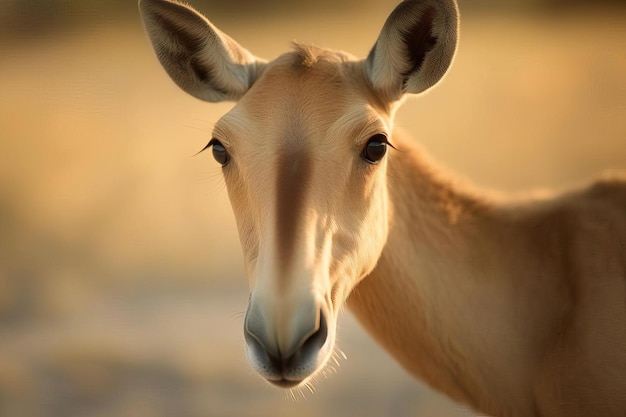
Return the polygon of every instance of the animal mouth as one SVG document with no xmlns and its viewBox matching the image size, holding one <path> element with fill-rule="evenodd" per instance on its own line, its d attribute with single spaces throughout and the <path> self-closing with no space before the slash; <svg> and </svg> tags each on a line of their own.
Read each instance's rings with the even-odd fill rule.
<svg viewBox="0 0 626 417">
<path fill-rule="evenodd" d="M 287 389 L 296 387 L 298 385 L 304 381 L 302 380 L 298 381 L 294 381 L 283 378 L 277 380 L 267 379 L 268 381 L 269 382 L 278 387 Z"/>
</svg>

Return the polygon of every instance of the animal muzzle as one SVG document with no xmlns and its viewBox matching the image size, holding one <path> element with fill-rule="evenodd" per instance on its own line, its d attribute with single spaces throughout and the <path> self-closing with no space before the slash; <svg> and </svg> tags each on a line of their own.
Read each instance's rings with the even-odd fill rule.
<svg viewBox="0 0 626 417">
<path fill-rule="evenodd" d="M 321 369 L 331 355 L 334 343 L 335 321 L 324 304 L 310 296 L 303 299 L 287 301 L 258 297 L 252 295 L 245 318 L 244 333 L 247 359 L 253 368 L 265 379 L 275 385 L 286 388 L 290 388 L 299 385 Z"/>
</svg>

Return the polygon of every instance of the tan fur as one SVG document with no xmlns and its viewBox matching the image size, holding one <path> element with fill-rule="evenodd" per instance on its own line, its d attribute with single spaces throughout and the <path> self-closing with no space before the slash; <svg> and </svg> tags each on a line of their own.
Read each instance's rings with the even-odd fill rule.
<svg viewBox="0 0 626 417">
<path fill-rule="evenodd" d="M 337 315 L 346 302 L 368 331 L 409 371 L 440 391 L 482 413 L 503 417 L 626 416 L 626 174 L 608 176 L 590 185 L 553 196 L 504 199 L 474 189 L 438 168 L 419 148 L 393 128 L 393 116 L 403 94 L 422 91 L 438 82 L 452 60 L 457 32 L 457 9 L 454 1 L 406 0 L 393 12 L 367 60 L 358 60 L 348 54 L 300 45 L 268 63 L 246 53 L 243 61 L 233 51 L 244 51 L 190 8 L 168 0 L 143 0 L 142 8 L 154 46 L 173 79 L 190 93 L 207 100 L 238 99 L 236 106 L 217 122 L 213 137 L 227 150 L 231 160 L 222 169 L 239 229 L 251 294 L 244 330 L 249 363 L 267 380 L 284 388 L 306 383 L 329 361 L 334 344 Z M 363 157 L 367 142 L 383 135 L 389 139 L 388 154 L 374 165 Z M 242 69 L 240 79 L 218 72 L 220 66 Z M 193 58 L 186 67 L 176 61 L 184 48 Z M 197 39 L 206 32 L 211 39 Z M 171 32 L 181 26 L 182 35 Z"/>
<path fill-rule="evenodd" d="M 423 161 L 411 142 L 403 142 L 401 153 L 391 155 L 389 180 L 394 217 L 388 240 L 377 267 L 353 292 L 348 304 L 365 326 L 406 368 L 438 389 L 482 412 L 497 416 L 623 416 L 626 409 L 626 266 L 626 176 L 598 182 L 580 191 L 574 191 L 546 201 L 514 205 L 483 201 L 472 192 L 455 187 L 452 181 L 433 171 L 433 165 Z M 453 222 L 449 210 L 450 206 L 456 207 Z"/>
</svg>

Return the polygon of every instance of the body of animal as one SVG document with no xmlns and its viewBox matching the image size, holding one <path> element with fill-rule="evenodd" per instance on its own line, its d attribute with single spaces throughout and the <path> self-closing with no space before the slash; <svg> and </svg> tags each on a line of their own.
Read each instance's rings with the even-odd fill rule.
<svg viewBox="0 0 626 417">
<path fill-rule="evenodd" d="M 361 60 L 346 53 L 301 45 L 269 62 L 254 56 L 190 7 L 170 0 L 141 0 L 140 7 L 148 34 L 160 61 L 173 80 L 186 92 L 206 101 L 236 100 L 236 105 L 216 123 L 210 145 L 214 158 L 220 163 L 237 222 L 251 293 L 244 328 L 247 359 L 255 370 L 270 383 L 287 388 L 306 383 L 325 366 L 334 349 L 337 314 L 346 303 L 370 334 L 413 374 L 444 393 L 482 413 L 504 417 L 626 416 L 626 182 L 623 176 L 607 176 L 586 187 L 549 197 L 513 201 L 489 196 L 459 182 L 425 157 L 418 147 L 393 128 L 394 112 L 407 94 L 421 93 L 438 82 L 450 66 L 456 47 L 459 11 L 453 0 L 407 0 L 399 4 L 387 20 L 370 54 Z"/>
</svg>

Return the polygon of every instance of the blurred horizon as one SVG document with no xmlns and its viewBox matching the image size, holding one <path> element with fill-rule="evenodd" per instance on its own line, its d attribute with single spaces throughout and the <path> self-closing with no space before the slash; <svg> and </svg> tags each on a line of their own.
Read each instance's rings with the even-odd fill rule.
<svg viewBox="0 0 626 417">
<path fill-rule="evenodd" d="M 219 168 L 208 154 L 193 155 L 208 142 L 213 124 L 233 103 L 206 104 L 181 92 L 162 70 L 144 33 L 135 1 L 8 0 L 0 3 L 0 92 L 0 353 L 0 416 L 197 416 L 380 415 L 469 416 L 473 413 L 437 394 L 410 377 L 362 331 L 347 311 L 340 320 L 339 346 L 348 357 L 331 378 L 319 380 L 316 393 L 298 402 L 284 401 L 285 394 L 267 386 L 248 368 L 243 355 L 242 316 L 248 297 L 237 232 Z M 515 193 L 542 188 L 558 189 L 586 182 L 608 169 L 626 169 L 626 36 L 624 0 L 593 2 L 554 0 L 461 0 L 461 39 L 456 59 L 447 77 L 428 94 L 407 100 L 397 115 L 397 125 L 406 129 L 440 165 L 486 189 Z M 293 39 L 366 56 L 384 21 L 397 2 L 349 0 L 242 2 L 190 1 L 192 5 L 253 53 L 270 59 L 287 50 Z"/>
<path fill-rule="evenodd" d="M 76 30 L 85 30 L 92 25 L 101 25 L 115 23 L 140 21 L 136 0 L 110 0 L 106 2 L 95 0 L 39 0 L 35 1 L 5 0 L 0 6 L 0 37 L 20 37 L 24 39 L 35 39 L 58 33 L 76 33 Z M 273 0 L 267 1 L 245 0 L 198 0 L 190 3 L 210 19 L 236 19 L 247 16 L 253 16 L 258 19 L 280 15 L 286 18 L 299 15 L 304 9 L 315 14 L 322 14 L 348 12 L 356 7 L 371 6 L 373 0 L 319 0 L 313 3 L 309 0 Z M 458 0 L 463 15 L 490 14 L 529 14 L 538 16 L 547 15 L 557 19 L 571 14 L 598 13 L 608 13 L 626 9 L 626 0 L 598 0 L 591 2 L 583 0 L 509 0 L 505 2 L 497 0 Z M 392 7 L 397 1 L 378 2 Z"/>
</svg>

